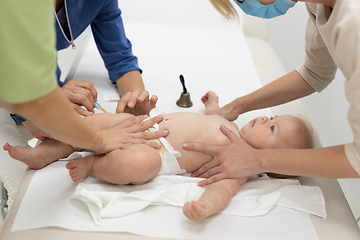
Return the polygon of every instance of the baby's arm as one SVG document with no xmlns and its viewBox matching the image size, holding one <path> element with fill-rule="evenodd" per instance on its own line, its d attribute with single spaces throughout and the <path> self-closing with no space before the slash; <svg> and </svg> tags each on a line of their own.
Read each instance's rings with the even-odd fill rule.
<svg viewBox="0 0 360 240">
<path fill-rule="evenodd" d="M 238 179 L 225 179 L 209 185 L 205 192 L 201 196 L 198 201 L 186 202 L 183 208 L 183 212 L 185 216 L 194 221 L 199 221 L 204 219 L 221 211 L 228 204 L 230 200 L 238 191 L 241 185 L 247 181 L 247 178 L 242 178 Z"/>
</svg>

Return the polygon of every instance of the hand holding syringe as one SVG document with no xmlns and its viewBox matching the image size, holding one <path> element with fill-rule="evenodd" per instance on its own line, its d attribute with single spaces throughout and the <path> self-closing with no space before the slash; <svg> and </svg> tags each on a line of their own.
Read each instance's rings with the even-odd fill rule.
<svg viewBox="0 0 360 240">
<path fill-rule="evenodd" d="M 103 108 L 102 107 L 99 103 L 95 102 L 94 106 L 95 108 L 100 110 L 104 112 L 105 113 L 107 113 L 107 111 Z"/>
</svg>

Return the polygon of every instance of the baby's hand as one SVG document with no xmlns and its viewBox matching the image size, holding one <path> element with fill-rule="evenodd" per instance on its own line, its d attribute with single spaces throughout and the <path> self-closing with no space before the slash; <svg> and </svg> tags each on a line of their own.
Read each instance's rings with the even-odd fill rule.
<svg viewBox="0 0 360 240">
<path fill-rule="evenodd" d="M 219 97 L 212 91 L 208 91 L 201 99 L 201 100 L 205 106 L 205 110 L 204 113 L 205 115 L 209 115 L 218 114 L 219 109 Z"/>
<path fill-rule="evenodd" d="M 207 202 L 196 201 L 192 201 L 190 202 L 186 202 L 183 207 L 183 212 L 185 216 L 191 220 L 195 221 L 199 221 L 202 220 L 211 215 L 210 212 L 210 204 Z"/>
<path fill-rule="evenodd" d="M 208 103 L 214 103 L 218 104 L 219 98 L 216 93 L 212 91 L 208 91 L 207 93 L 202 96 L 201 100 L 206 107 Z"/>
<path fill-rule="evenodd" d="M 204 105 L 206 106 L 207 103 L 209 99 L 208 93 L 204 94 L 204 96 L 202 96 L 201 100 Z"/>
</svg>

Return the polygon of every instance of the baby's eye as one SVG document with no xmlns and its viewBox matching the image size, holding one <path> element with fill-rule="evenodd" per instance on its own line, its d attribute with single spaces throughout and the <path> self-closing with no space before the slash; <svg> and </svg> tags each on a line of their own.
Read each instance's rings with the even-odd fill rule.
<svg viewBox="0 0 360 240">
<path fill-rule="evenodd" d="M 271 115 L 270 120 L 273 120 L 274 117 L 272 116 Z"/>
<path fill-rule="evenodd" d="M 273 133 L 275 128 L 276 127 L 272 126 L 270 127 L 270 128 Z"/>
</svg>

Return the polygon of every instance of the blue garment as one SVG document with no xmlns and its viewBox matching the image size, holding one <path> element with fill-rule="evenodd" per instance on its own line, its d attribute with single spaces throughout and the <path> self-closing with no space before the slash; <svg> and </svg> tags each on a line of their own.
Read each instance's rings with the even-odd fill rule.
<svg viewBox="0 0 360 240">
<path fill-rule="evenodd" d="M 58 22 L 55 20 L 55 24 L 57 39 L 57 44 L 56 46 L 58 51 L 69 47 L 71 42 L 74 40 L 91 24 L 93 35 L 99 51 L 103 59 L 111 81 L 113 83 L 122 75 L 131 71 L 141 71 L 138 65 L 137 58 L 132 53 L 132 47 L 131 43 L 126 37 L 120 11 L 117 0 L 65 0 L 64 2 L 66 11 L 68 15 L 68 20 L 70 23 L 70 36 L 72 39 L 67 39 L 62 32 Z M 11 117 L 17 122 L 22 122 L 27 120 L 19 116 L 12 114 Z M 61 71 L 58 65 L 56 73 L 59 85 L 62 86 L 63 84 L 60 80 Z"/>
<path fill-rule="evenodd" d="M 58 22 L 55 23 L 57 38 L 57 44 L 56 46 L 58 51 L 66 48 L 70 46 L 70 41 L 77 38 L 90 24 L 92 31 L 98 49 L 108 71 L 109 77 L 113 84 L 121 75 L 131 71 L 141 71 L 138 65 L 137 57 L 133 56 L 131 43 L 126 37 L 120 11 L 117 0 L 65 0 L 64 2 L 66 11 L 68 15 L 68 20 L 70 27 L 70 35 L 73 39 L 67 39 L 62 32 Z M 59 79 L 61 72 L 58 66 L 57 73 L 59 85 L 61 85 Z"/>
</svg>

